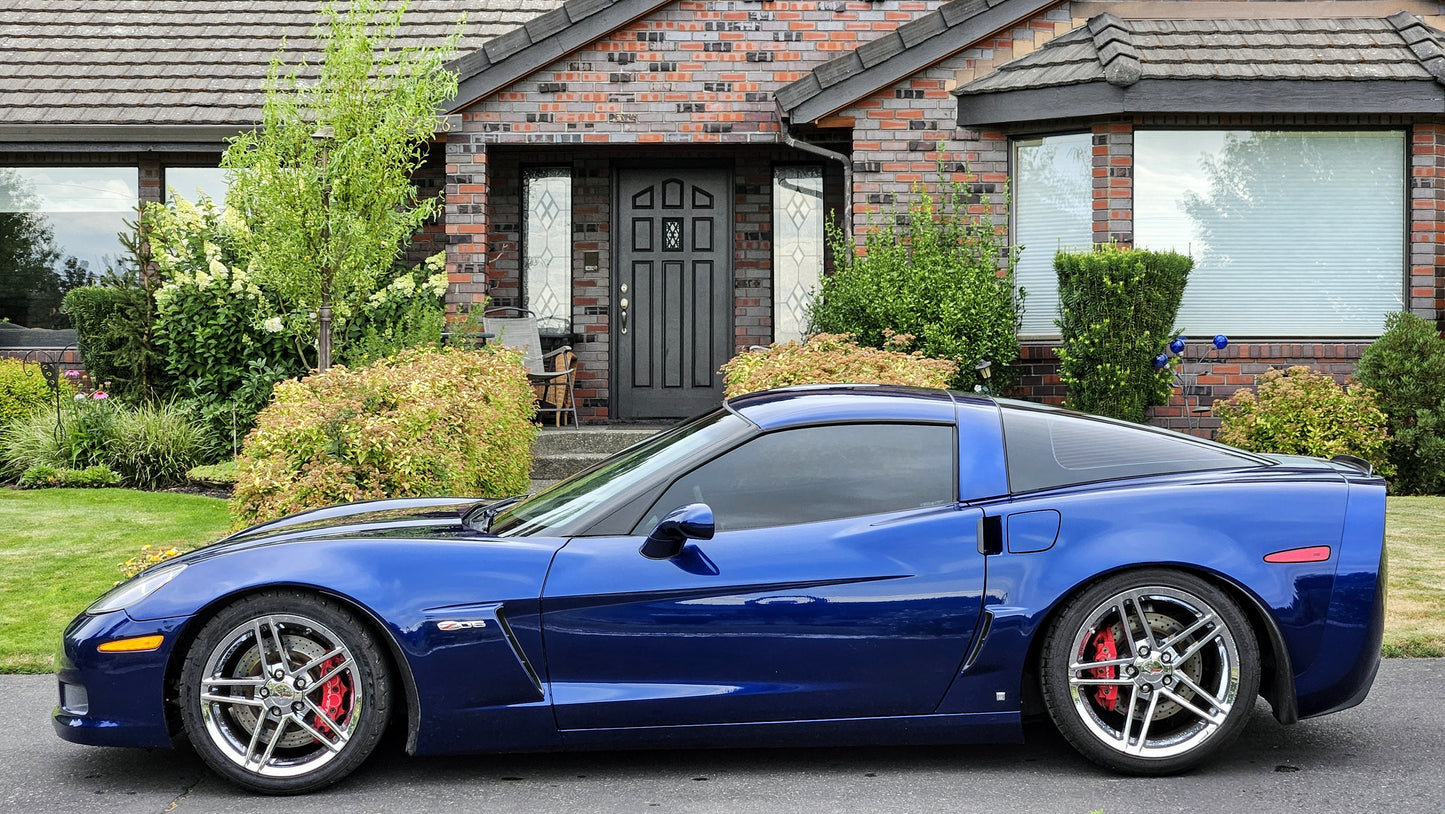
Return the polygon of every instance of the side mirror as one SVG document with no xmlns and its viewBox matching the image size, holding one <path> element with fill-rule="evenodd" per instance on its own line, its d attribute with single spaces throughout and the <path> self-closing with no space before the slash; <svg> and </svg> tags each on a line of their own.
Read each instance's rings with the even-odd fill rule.
<svg viewBox="0 0 1445 814">
<path fill-rule="evenodd" d="M 650 559 L 663 560 L 675 557 L 682 551 L 687 539 L 711 540 L 715 530 L 713 513 L 709 506 L 703 503 L 694 503 L 677 508 L 664 517 L 652 531 L 639 550 L 642 555 Z"/>
</svg>

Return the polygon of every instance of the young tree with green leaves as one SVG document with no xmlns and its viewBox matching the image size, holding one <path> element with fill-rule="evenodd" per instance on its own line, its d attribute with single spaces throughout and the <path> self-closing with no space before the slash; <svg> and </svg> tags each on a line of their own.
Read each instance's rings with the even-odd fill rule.
<svg viewBox="0 0 1445 814">
<path fill-rule="evenodd" d="M 292 320 L 317 319 L 317 367 L 323 371 L 330 365 L 330 314 L 333 306 L 345 314 L 374 289 L 378 277 L 391 269 L 405 242 L 440 209 L 443 196 L 421 197 L 412 182 L 413 173 L 424 163 L 427 142 L 441 125 L 440 106 L 456 94 L 457 76 L 445 67 L 455 50 L 461 27 L 437 47 L 401 47 L 395 43 L 408 3 L 386 12 L 379 0 L 353 0 L 348 5 L 324 4 L 315 34 L 325 54 L 314 81 L 305 62 L 284 71 L 279 56 L 270 66 L 262 126 L 232 140 L 222 161 L 231 183 L 226 203 L 249 225 L 244 248 L 255 280 L 280 294 Z"/>
</svg>

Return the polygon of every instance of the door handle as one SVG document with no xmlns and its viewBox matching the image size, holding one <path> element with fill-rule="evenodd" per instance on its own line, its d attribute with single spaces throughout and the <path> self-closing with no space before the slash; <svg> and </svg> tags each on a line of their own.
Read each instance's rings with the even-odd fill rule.
<svg viewBox="0 0 1445 814">
<path fill-rule="evenodd" d="M 624 297 L 620 300 L 619 305 L 621 310 L 620 315 L 621 321 L 620 332 L 624 335 L 628 333 L 628 314 L 629 302 L 628 298 Z"/>
</svg>

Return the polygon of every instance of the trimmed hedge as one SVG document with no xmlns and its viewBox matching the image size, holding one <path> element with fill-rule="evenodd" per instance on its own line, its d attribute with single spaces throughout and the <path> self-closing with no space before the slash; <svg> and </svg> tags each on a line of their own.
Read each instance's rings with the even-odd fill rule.
<svg viewBox="0 0 1445 814">
<path fill-rule="evenodd" d="M 237 528 L 312 508 L 364 499 L 451 494 L 499 497 L 528 490 L 532 444 L 536 433 L 534 396 L 518 353 L 493 345 L 475 351 L 412 349 L 355 371 L 337 366 L 328 372 L 277 384 L 273 403 L 261 412 L 240 456 L 232 515 Z"/>
<path fill-rule="evenodd" d="M 1155 359 L 1178 332 L 1174 324 L 1193 260 L 1173 252 L 1157 252 L 1114 246 L 1100 246 L 1084 253 L 1059 252 L 1054 259 L 1060 298 L 1060 380 L 1067 387 L 1066 405 L 1076 410 L 1142 423 L 1148 407 L 1166 404 L 1173 389 L 1173 368 L 1155 366 Z"/>
<path fill-rule="evenodd" d="M 955 377 L 956 367 L 952 361 L 925 357 L 922 352 L 905 353 L 859 346 L 847 334 L 816 334 L 802 343 L 793 341 L 739 354 L 722 366 L 726 397 L 796 384 L 839 383 L 877 383 L 943 388 Z M 889 334 L 889 342 L 898 339 Z"/>
<path fill-rule="evenodd" d="M 1445 492 L 1445 344 L 1434 324 L 1407 312 L 1387 316 L 1385 333 L 1363 352 L 1355 374 L 1359 382 L 1375 391 L 1379 406 L 1387 417 L 1390 431 L 1389 458 L 1396 471 L 1391 484 L 1393 491 L 1406 494 L 1437 494 Z"/>
</svg>

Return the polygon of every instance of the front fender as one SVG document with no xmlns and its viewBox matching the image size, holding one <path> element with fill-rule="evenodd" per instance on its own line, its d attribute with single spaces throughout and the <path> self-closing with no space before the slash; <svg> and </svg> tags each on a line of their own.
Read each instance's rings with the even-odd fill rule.
<svg viewBox="0 0 1445 814">
<path fill-rule="evenodd" d="M 477 538 L 473 539 L 415 540 L 381 539 L 312 540 L 266 544 L 191 561 L 184 573 L 126 612 L 141 621 L 190 617 L 178 639 L 192 639 L 207 619 L 239 596 L 280 587 L 305 589 L 334 596 L 363 612 L 388 639 L 408 689 L 414 689 L 410 746 L 417 753 L 546 748 L 558 742 L 544 685 L 532 665 L 541 663 L 540 593 L 547 569 L 562 540 Z M 451 631 L 438 628 L 439 621 L 465 622 Z M 184 658 L 184 647 L 172 654 L 172 661 Z"/>
</svg>

